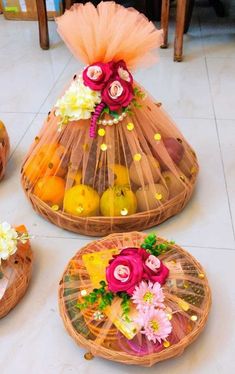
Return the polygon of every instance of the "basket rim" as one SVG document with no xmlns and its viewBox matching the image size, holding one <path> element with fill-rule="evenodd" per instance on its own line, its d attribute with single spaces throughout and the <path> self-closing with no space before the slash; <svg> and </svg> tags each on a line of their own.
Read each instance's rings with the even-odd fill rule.
<svg viewBox="0 0 235 374">
<path fill-rule="evenodd" d="M 122 362 L 129 361 L 128 364 L 141 364 L 145 366 L 150 362 L 156 363 L 166 359 L 174 357 L 183 353 L 183 352 L 198 336 L 204 328 L 208 319 L 212 303 L 212 296 L 211 291 L 207 277 L 203 267 L 196 258 L 183 248 L 176 244 L 171 246 L 190 259 L 200 270 L 204 275 L 204 279 L 205 283 L 204 288 L 206 295 L 205 299 L 206 303 L 204 308 L 205 312 L 202 316 L 198 325 L 198 327 L 188 334 L 181 340 L 175 344 L 164 350 L 141 357 L 129 354 L 123 351 L 119 351 L 119 357 L 122 356 L 123 360 L 119 359 L 113 359 L 113 361 Z M 77 255 L 92 245 L 95 242 L 93 241 L 79 249 L 73 257 L 69 261 L 66 266 L 59 283 L 58 299 L 60 314 L 65 328 L 69 334 L 75 341 L 79 345 L 86 349 L 90 350 L 92 353 L 92 348 L 97 346 L 94 343 L 88 340 L 75 330 L 68 316 L 63 296 L 64 286 L 63 280 L 69 265 L 72 260 L 77 257 Z M 142 235 L 143 237 L 148 234 L 135 231 L 131 231 L 133 232 L 117 233 L 111 234 L 103 238 L 94 241 L 104 242 L 111 239 L 119 235 Z M 95 355 L 111 360 L 111 358 L 106 357 L 105 352 L 110 352 L 110 349 L 100 346 L 99 347 L 99 353 Z M 161 240 L 166 240 L 159 236 L 157 237 Z M 148 357 L 148 362 L 145 361 Z"/>
</svg>

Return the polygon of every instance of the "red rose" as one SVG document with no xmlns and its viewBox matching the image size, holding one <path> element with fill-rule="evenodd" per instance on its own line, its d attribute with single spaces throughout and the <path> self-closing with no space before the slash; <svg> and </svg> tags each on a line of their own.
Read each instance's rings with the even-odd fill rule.
<svg viewBox="0 0 235 374">
<path fill-rule="evenodd" d="M 113 73 L 113 64 L 112 62 L 108 63 L 105 63 L 97 62 L 85 68 L 83 72 L 83 79 L 84 85 L 89 87 L 89 88 L 93 90 L 98 91 L 102 90 L 106 84 L 110 79 Z"/>
<path fill-rule="evenodd" d="M 122 80 L 126 81 L 131 84 L 133 83 L 133 77 L 132 75 L 127 68 L 126 64 L 122 59 L 115 64 L 115 69 L 118 75 Z"/>
<path fill-rule="evenodd" d="M 129 254 L 126 250 L 122 250 L 120 254 L 116 256 L 110 261 L 109 265 L 106 269 L 106 278 L 108 285 L 108 289 L 114 293 L 121 292 L 126 292 L 131 295 L 134 291 L 135 287 L 143 278 L 143 263 L 142 259 L 137 250 L 135 250 Z"/>
<path fill-rule="evenodd" d="M 169 274 L 169 270 L 158 257 L 152 255 L 142 248 L 134 249 L 136 248 L 127 248 L 122 251 L 123 254 L 126 254 L 131 255 L 136 253 L 136 252 L 141 256 L 143 264 L 143 279 L 145 279 L 153 282 L 153 283 L 157 282 L 161 284 L 161 285 L 164 284 Z"/>
<path fill-rule="evenodd" d="M 133 98 L 133 89 L 130 83 L 129 83 L 124 80 L 122 80 L 117 74 L 117 76 L 111 79 L 104 88 L 102 92 L 102 100 L 111 110 L 115 111 L 123 107 L 127 107 Z"/>
</svg>

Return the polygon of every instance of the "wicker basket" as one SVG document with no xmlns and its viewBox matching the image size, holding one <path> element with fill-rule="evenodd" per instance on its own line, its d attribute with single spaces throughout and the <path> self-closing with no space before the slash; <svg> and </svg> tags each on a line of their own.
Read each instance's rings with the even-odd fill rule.
<svg viewBox="0 0 235 374">
<path fill-rule="evenodd" d="M 31 248 L 28 240 L 26 244 L 18 243 L 18 247 L 17 252 L 13 255 L 7 260 L 2 263 L 3 274 L 5 274 L 5 280 L 7 283 L 5 291 L 0 299 L 0 318 L 6 316 L 16 305 L 24 295 L 28 287 L 29 282 L 31 277 L 32 267 L 32 261 L 33 257 Z M 26 232 L 26 228 L 23 226 L 17 227 L 17 232 Z"/>
<path fill-rule="evenodd" d="M 94 236 L 104 236 L 114 232 L 118 232 L 138 230 L 144 230 L 155 226 L 161 223 L 180 212 L 185 206 L 190 199 L 194 189 L 196 181 L 197 173 L 195 173 L 185 187 L 184 191 L 166 203 L 153 210 L 134 214 L 129 216 L 111 217 L 104 217 L 100 216 L 94 217 L 79 217 L 67 214 L 61 211 L 53 211 L 50 206 L 35 196 L 29 188 L 27 181 L 22 173 L 22 182 L 23 188 L 35 211 L 49 221 L 58 226 L 64 229 L 85 235 Z"/>
<path fill-rule="evenodd" d="M 180 265 L 180 270 L 172 268 L 167 282 L 163 288 L 167 305 L 172 307 L 172 326 L 177 332 L 174 339 L 169 337 L 170 344 L 164 348 L 153 351 L 145 355 L 138 355 L 123 341 L 116 327 L 110 321 L 100 322 L 92 320 L 92 312 L 91 308 L 84 312 L 77 309 L 76 305 L 81 296 L 81 289 L 91 289 L 91 281 L 82 258 L 84 254 L 116 249 L 120 250 L 129 247 L 139 247 L 147 235 L 143 233 L 131 232 L 132 233 L 113 234 L 103 239 L 90 243 L 76 254 L 67 266 L 60 282 L 59 291 L 59 302 L 60 312 L 66 329 L 77 344 L 88 351 L 84 358 L 90 359 L 94 356 L 99 356 L 109 360 L 116 361 L 127 364 L 149 366 L 172 357 L 182 354 L 185 348 L 196 339 L 205 326 L 211 305 L 211 291 L 203 269 L 199 263 L 187 252 L 178 246 L 172 244 L 169 251 L 159 257 L 163 262 L 168 264 L 173 263 L 176 268 Z M 165 241 L 159 238 L 160 243 Z"/>
<path fill-rule="evenodd" d="M 5 173 L 6 165 L 9 154 L 10 146 L 9 137 L 7 133 L 6 129 L 2 122 L 0 120 L 0 180 L 2 179 Z"/>
</svg>

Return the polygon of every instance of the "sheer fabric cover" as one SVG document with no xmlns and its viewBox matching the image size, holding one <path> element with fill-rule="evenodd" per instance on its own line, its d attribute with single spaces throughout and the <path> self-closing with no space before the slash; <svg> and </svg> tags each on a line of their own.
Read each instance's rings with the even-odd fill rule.
<svg viewBox="0 0 235 374">
<path fill-rule="evenodd" d="M 23 186 L 35 210 L 52 222 L 68 230 L 90 235 L 104 235 L 108 233 L 148 228 L 161 222 L 180 211 L 191 197 L 198 171 L 198 165 L 195 153 L 184 137 L 162 108 L 135 80 L 133 84 L 134 89 L 141 91 L 143 98 L 138 106 L 131 106 L 131 113 L 126 112 L 125 117 L 116 124 L 108 125 L 112 118 L 109 113 L 104 113 L 105 124 L 98 124 L 96 137 L 90 138 L 90 130 L 91 118 L 68 122 L 59 132 L 59 120 L 54 107 L 49 113 L 41 130 L 28 152 L 22 168 L 22 180 Z M 59 33 L 73 53 L 87 65 L 99 61 L 104 62 L 124 60 L 128 68 L 132 69 L 139 65 L 148 65 L 157 60 L 153 50 L 161 45 L 162 33 L 142 15 L 133 9 L 126 9 L 112 2 L 101 2 L 96 9 L 91 3 L 75 5 L 61 17 L 57 19 Z M 76 81 L 82 72 L 77 71 L 71 82 Z"/>
</svg>

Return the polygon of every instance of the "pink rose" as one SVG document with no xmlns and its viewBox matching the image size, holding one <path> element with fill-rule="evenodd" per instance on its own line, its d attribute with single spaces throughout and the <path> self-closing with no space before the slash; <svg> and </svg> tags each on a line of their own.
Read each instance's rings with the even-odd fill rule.
<svg viewBox="0 0 235 374">
<path fill-rule="evenodd" d="M 111 110 L 115 111 L 123 107 L 127 107 L 133 98 L 133 89 L 130 83 L 122 79 L 117 75 L 109 81 L 102 91 L 102 100 Z"/>
<path fill-rule="evenodd" d="M 143 263 L 142 259 L 137 250 L 135 250 L 129 254 L 127 250 L 122 250 L 120 254 L 116 256 L 110 261 L 109 265 L 106 269 L 106 277 L 108 285 L 108 289 L 114 293 L 119 292 L 126 292 L 131 295 L 134 291 L 135 287 L 143 278 Z"/>
<path fill-rule="evenodd" d="M 125 81 L 130 83 L 131 85 L 133 82 L 133 77 L 132 75 L 127 68 L 126 64 L 122 59 L 115 64 L 115 68 L 117 72 L 117 73 L 121 79 Z"/>
<path fill-rule="evenodd" d="M 105 63 L 97 62 L 85 68 L 83 72 L 83 79 L 84 85 L 88 86 L 89 88 L 93 90 L 98 91 L 102 90 L 107 83 L 110 79 L 113 73 L 113 64 L 112 62 L 108 63 Z"/>
<path fill-rule="evenodd" d="M 143 264 L 143 279 L 145 279 L 153 282 L 153 283 L 157 282 L 161 284 L 162 285 L 164 284 L 169 274 L 169 270 L 158 257 L 155 256 L 148 253 L 145 249 L 141 248 L 127 248 L 129 249 L 125 249 L 121 252 L 124 254 L 128 254 L 130 256 L 136 253 L 136 252 L 141 256 Z"/>
</svg>

